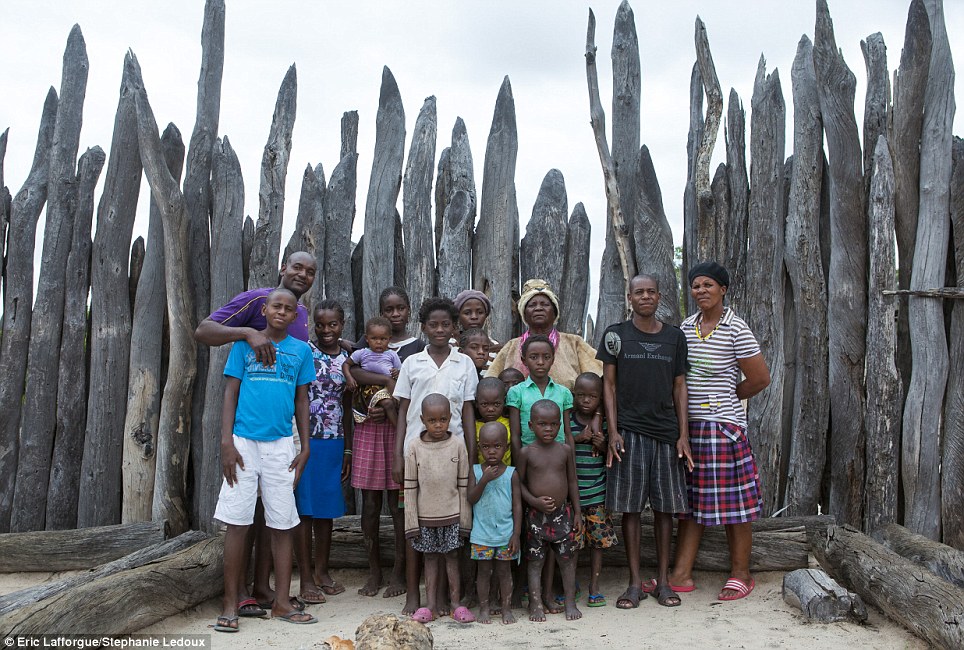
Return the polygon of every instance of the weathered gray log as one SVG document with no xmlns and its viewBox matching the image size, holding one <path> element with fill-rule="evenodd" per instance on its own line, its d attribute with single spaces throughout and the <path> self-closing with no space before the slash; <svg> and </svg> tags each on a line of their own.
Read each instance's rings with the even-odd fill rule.
<svg viewBox="0 0 964 650">
<path fill-rule="evenodd" d="M 864 105 L 863 128 L 862 142 L 864 143 L 863 160 L 865 201 L 869 201 L 870 188 L 876 144 L 880 135 L 887 135 L 887 130 L 891 96 L 890 79 L 887 63 L 887 52 L 883 37 L 879 31 L 860 41 L 867 77 L 867 86 Z"/>
<path fill-rule="evenodd" d="M 211 259 L 211 304 L 222 305 L 243 290 L 243 275 L 241 259 L 242 235 L 239 225 L 243 223 L 244 187 L 240 164 L 227 136 L 215 142 L 212 166 L 211 199 L 212 214 L 211 227 L 212 236 Z M 219 436 L 207 435 L 202 442 L 201 457 L 207 460 L 201 472 L 200 481 L 194 488 L 198 504 L 197 527 L 213 533 L 216 526 L 213 518 L 221 477 Z M 221 419 L 221 408 L 224 391 L 223 369 L 230 351 L 230 346 L 217 346 L 210 349 L 208 372 L 206 380 L 203 430 L 211 433 L 219 430 Z"/>
<path fill-rule="evenodd" d="M 586 332 L 584 337 L 587 341 L 591 341 L 595 340 L 595 331 L 594 322 L 591 315 L 587 315 L 586 324 Z"/>
<path fill-rule="evenodd" d="M 696 173 L 697 151 L 702 138 L 703 120 L 703 83 L 698 62 L 694 62 L 691 74 L 689 94 L 689 124 L 686 149 L 687 153 L 687 179 L 684 191 L 683 219 L 684 227 L 682 246 L 682 261 L 681 276 L 687 279 L 689 267 L 704 260 L 698 260 L 695 255 L 696 249 L 697 221 L 698 211 L 695 181 Z M 697 308 L 690 294 L 686 291 L 686 313 L 692 313 Z"/>
<path fill-rule="evenodd" d="M 87 383 L 88 297 L 90 286 L 91 230 L 94 207 L 94 191 L 107 156 L 100 147 L 93 147 L 81 156 L 78 166 L 75 197 L 71 200 L 74 204 L 73 231 L 65 278 L 65 302 L 57 385 L 56 425 L 44 520 L 46 530 L 73 528 L 76 524 L 77 504 L 87 405 Z"/>
<path fill-rule="evenodd" d="M 58 98 L 55 90 L 52 86 L 48 91 L 41 115 L 37 144 L 31 168 L 23 185 L 11 202 L 3 290 L 4 309 L 0 345 L 0 411 L 5 415 L 0 421 L 0 533 L 9 531 L 17 468 L 19 443 L 19 429 L 28 361 L 28 348 L 31 335 L 31 308 L 33 301 L 33 271 L 37 221 L 46 201 L 51 148 L 56 121 Z"/>
<path fill-rule="evenodd" d="M 909 321 L 913 364 L 903 415 L 902 458 L 904 498 L 904 523 L 912 531 L 937 540 L 940 535 L 940 451 L 944 393 L 946 386 L 949 362 L 942 302 L 912 295 L 908 299 Z M 930 69 L 925 96 L 921 146 L 919 217 L 910 289 L 916 290 L 942 285 L 945 276 L 949 231 L 950 180 L 952 168 L 952 132 L 955 109 L 953 64 L 940 0 L 927 0 L 926 4 L 933 40 Z"/>
<path fill-rule="evenodd" d="M 518 148 L 515 108 L 510 81 L 506 75 L 499 90 L 486 147 L 478 224 L 473 243 L 473 287 L 487 294 L 492 305 L 491 314 L 487 322 L 491 336 L 500 341 L 506 341 L 512 338 L 514 303 L 513 294 L 518 292 L 519 285 L 518 228 L 518 208 L 516 199 L 514 178 Z"/>
<path fill-rule="evenodd" d="M 562 282 L 559 289 L 561 295 L 566 297 L 561 306 L 561 313 L 558 325 L 560 331 L 572 333 L 580 336 L 584 335 L 589 296 L 590 259 L 591 243 L 591 225 L 582 202 L 575 205 L 569 218 L 566 236 L 566 244 L 567 258 Z"/>
<path fill-rule="evenodd" d="M 403 237 L 403 229 L 401 221 L 401 216 L 397 210 L 394 210 L 394 241 L 393 284 L 394 286 L 407 287 L 407 273 L 405 251 Z"/>
<path fill-rule="evenodd" d="M 444 147 L 440 154 L 436 169 L 436 175 L 434 191 L 435 208 L 434 225 L 434 243 L 437 258 L 440 249 L 444 226 L 444 214 L 453 193 L 451 186 L 449 163 L 450 147 Z M 435 285 L 439 283 L 437 277 Z"/>
<path fill-rule="evenodd" d="M 376 135 L 372 166 L 365 209 L 364 230 L 368 235 L 363 253 L 363 312 L 366 319 L 379 314 L 378 296 L 383 289 L 394 284 L 395 276 L 394 262 L 395 254 L 394 215 L 401 182 L 405 139 L 405 118 L 401 97 L 396 81 L 389 68 L 385 66 L 383 70 L 376 121 Z"/>
<path fill-rule="evenodd" d="M 225 0 L 206 0 L 201 35 L 201 63 L 199 75 L 195 122 L 186 158 L 183 190 L 188 218 L 189 284 L 194 295 L 193 323 L 195 327 L 218 305 L 212 305 L 210 297 L 210 219 L 211 207 L 210 188 L 212 152 L 218 133 L 224 54 L 225 14 Z M 205 434 L 216 435 L 202 430 L 205 381 L 196 381 L 193 387 L 191 422 L 191 454 L 194 459 L 192 464 L 195 483 L 199 483 L 202 469 L 209 461 L 201 456 Z M 196 356 L 197 376 L 203 378 L 207 374 L 209 351 L 208 346 L 198 346 Z M 197 497 L 193 501 L 193 516 L 197 519 L 199 503 Z"/>
<path fill-rule="evenodd" d="M 76 164 L 89 65 L 84 38 L 78 25 L 74 25 L 68 37 L 64 53 L 60 97 L 50 154 L 46 222 L 36 301 L 34 305 L 24 399 L 21 418 L 20 441 L 10 526 L 12 531 L 43 530 L 51 459 L 56 427 L 57 378 L 63 321 L 66 265 L 73 228 L 73 215 L 76 193 Z M 122 300 L 127 296 L 127 275 L 125 267 L 123 286 L 117 290 L 123 293 Z M 124 244 L 122 266 L 126 266 L 130 240 Z M 122 303 L 125 317 L 129 308 Z"/>
<path fill-rule="evenodd" d="M 5 258 L 6 244 L 6 234 L 9 223 L 9 211 L 11 199 L 8 188 L 5 184 L 4 175 L 4 162 L 9 132 L 9 127 L 0 134 L 0 259 Z M 0 313 L 0 318 L 2 318 L 2 313 Z"/>
<path fill-rule="evenodd" d="M 357 143 L 359 123 L 358 111 L 345 111 L 341 119 L 341 138 L 340 159 L 352 154 L 357 154 Z"/>
<path fill-rule="evenodd" d="M 465 190 L 456 190 L 446 208 L 438 257 L 438 295 L 453 298 L 472 283 L 472 267 L 471 260 L 473 217 L 472 199 Z"/>
<path fill-rule="evenodd" d="M 706 203 L 707 215 L 702 216 L 699 223 L 701 227 L 697 240 L 697 251 L 699 259 L 719 260 L 721 256 L 721 247 L 720 242 L 726 231 L 729 214 L 729 193 L 728 180 L 725 163 L 719 163 L 710 186 L 710 198 Z"/>
<path fill-rule="evenodd" d="M 943 537 L 944 542 L 964 551 L 964 519 L 958 515 L 964 510 L 964 300 L 957 300 L 954 304 L 951 315 L 949 356 L 950 360 L 944 415 L 945 431 L 941 464 L 942 489 L 941 494 Z M 954 167 L 952 176 L 950 211 L 954 241 L 954 258 L 957 272 L 956 280 L 960 297 L 964 299 L 964 141 L 955 137 L 953 148 Z"/>
<path fill-rule="evenodd" d="M 543 278 L 555 290 L 562 286 L 565 265 L 569 257 L 564 245 L 560 247 L 560 242 L 566 242 L 568 211 L 567 197 L 564 177 L 558 169 L 551 169 L 544 177 L 520 246 L 520 269 L 522 278 Z"/>
<path fill-rule="evenodd" d="M 131 308 L 131 317 L 133 317 L 133 311 L 136 298 L 137 285 L 142 271 L 146 251 L 143 236 L 139 236 L 132 242 L 129 263 L 128 291 L 129 299 L 129 304 Z"/>
<path fill-rule="evenodd" d="M 157 438 L 160 410 L 163 369 L 162 364 L 162 349 L 167 299 L 165 284 L 164 230 L 161 212 L 153 196 L 150 201 L 149 226 L 149 245 L 139 287 L 139 298 L 135 300 L 132 326 L 127 405 L 123 439 L 123 497 L 121 515 L 122 523 L 150 520 L 155 473 Z M 167 126 L 161 139 L 166 167 L 175 179 L 180 180 L 185 151 L 180 132 L 172 122 Z"/>
<path fill-rule="evenodd" d="M 363 300 L 362 291 L 364 240 L 363 234 L 351 249 L 350 263 L 351 281 L 349 288 L 353 295 L 355 331 L 350 333 L 357 339 L 363 333 L 365 320 L 365 316 L 363 310 Z"/>
<path fill-rule="evenodd" d="M 167 521 L 173 534 L 180 534 L 189 527 L 189 505 L 186 498 L 186 483 L 191 430 L 190 425 L 192 390 L 196 372 L 196 346 L 193 336 L 193 295 L 189 287 L 190 264 L 187 242 L 188 219 L 185 198 L 167 167 L 155 120 L 149 103 L 138 63 L 131 53 L 131 71 L 129 91 L 135 98 L 138 143 L 151 192 L 160 210 L 164 224 L 165 282 L 170 340 L 169 366 L 161 403 L 154 490 L 152 502 L 152 518 L 157 521 Z"/>
<path fill-rule="evenodd" d="M 355 195 L 357 179 L 356 175 L 358 154 L 351 153 L 341 159 L 332 172 L 326 192 L 324 209 L 325 215 L 324 280 L 325 297 L 339 301 L 345 312 L 345 323 L 344 332 L 346 338 L 354 338 L 357 327 L 355 295 L 353 291 L 353 270 L 351 233 L 355 215 Z"/>
<path fill-rule="evenodd" d="M 869 294 L 867 347 L 874 346 L 874 353 L 867 358 L 867 376 L 874 379 L 867 383 L 866 420 L 866 485 L 864 529 L 871 532 L 884 524 L 898 520 L 898 483 L 894 480 L 899 474 L 899 457 L 903 390 L 896 364 L 896 321 L 897 299 L 883 294 L 882 290 L 893 289 L 896 284 L 894 237 L 894 186 L 893 167 L 886 137 L 880 134 L 876 145 L 868 210 L 870 232 L 869 279 Z"/>
<path fill-rule="evenodd" d="M 822 566 L 840 582 L 857 593 L 868 603 L 878 608 L 886 615 L 929 643 L 941 648 L 958 648 L 964 646 L 964 589 L 953 585 L 883 546 L 857 530 L 847 525 L 832 525 L 824 529 L 814 529 L 811 538 L 812 551 Z"/>
<path fill-rule="evenodd" d="M 317 304 L 324 298 L 323 259 L 325 244 L 325 196 L 327 189 L 323 166 L 320 162 L 312 170 L 309 164 L 303 177 L 295 228 L 285 248 L 283 257 L 285 261 L 293 252 L 304 251 L 314 256 L 320 268 L 316 269 L 315 281 L 309 291 L 301 297 L 302 302 L 307 306 L 308 312 L 312 312 L 313 305 Z"/>
<path fill-rule="evenodd" d="M 79 630 L 98 635 L 117 635 L 128 634 L 214 597 L 222 591 L 223 545 L 221 538 L 209 538 L 184 550 L 133 569 L 113 574 L 73 588 L 37 603 L 14 611 L 0 619 L 1 625 L 13 635 L 74 633 Z M 97 608 L 77 607 L 76 602 L 98 602 Z"/>
<path fill-rule="evenodd" d="M 241 260 L 245 291 L 249 286 L 248 280 L 249 276 L 251 254 L 254 244 L 254 239 L 255 225 L 250 215 L 246 215 L 242 227 L 242 253 Z"/>
<path fill-rule="evenodd" d="M 624 230 L 630 242 L 635 239 L 636 213 L 637 158 L 640 145 L 640 97 L 641 91 L 639 49 L 633 10 L 627 1 L 622 1 L 615 15 L 611 53 L 613 76 L 612 123 L 612 152 L 613 172 L 619 192 L 619 205 L 625 226 Z M 606 325 L 621 321 L 626 313 L 627 282 L 631 276 L 624 276 L 613 218 L 607 209 L 605 241 L 599 279 L 599 298 L 597 322 Z M 635 247 L 630 243 L 628 253 L 637 264 Z"/>
<path fill-rule="evenodd" d="M 823 571 L 816 569 L 798 569 L 785 575 L 783 579 L 782 594 L 786 603 L 801 610 L 807 622 L 828 623 L 842 621 L 866 622 L 868 616 L 865 605 L 859 595 L 850 592 L 838 584 Z"/>
<path fill-rule="evenodd" d="M 889 523 L 874 531 L 872 537 L 892 551 L 916 564 L 925 568 L 944 580 L 964 589 L 964 552 L 911 532 L 906 528 L 895 523 Z"/>
<path fill-rule="evenodd" d="M 701 136 L 696 153 L 694 184 L 697 202 L 696 229 L 696 247 L 697 257 L 702 260 L 716 260 L 719 256 L 719 248 L 717 243 L 715 218 L 717 214 L 710 174 L 710 166 L 721 119 L 723 107 L 722 93 L 710 50 L 705 25 L 698 16 L 695 25 L 695 44 L 699 68 L 706 100 L 706 108 Z"/>
<path fill-rule="evenodd" d="M 285 197 L 285 184 L 292 140 L 292 134 L 296 115 L 297 83 L 296 66 L 291 64 L 279 89 L 267 142 L 263 152 L 259 193 L 259 213 L 254 235 L 248 274 L 248 288 L 277 286 L 278 281 L 281 234 Z"/>
<path fill-rule="evenodd" d="M 673 235 L 664 209 L 661 192 L 652 159 L 647 146 L 643 144 L 638 154 L 636 178 L 636 222 L 634 228 L 637 273 L 644 273 L 658 278 L 661 295 L 657 316 L 662 321 L 675 325 L 680 323 L 679 302 L 679 287 L 674 264 L 674 251 Z"/>
<path fill-rule="evenodd" d="M 102 196 L 98 206 L 96 234 L 94 239 L 91 275 L 90 385 L 98 388 L 89 392 L 78 510 L 78 527 L 119 523 L 121 514 L 122 457 L 131 337 L 131 321 L 127 290 L 127 250 L 130 244 L 135 217 L 142 170 L 141 157 L 138 147 L 136 110 L 130 84 L 134 61 L 129 53 L 125 58 L 120 95 Z"/>
<path fill-rule="evenodd" d="M 721 253 L 721 262 L 728 270 L 732 277 L 741 278 L 745 277 L 747 252 L 747 233 L 749 213 L 749 179 L 746 160 L 745 145 L 745 112 L 740 99 L 735 90 L 731 89 L 728 100 L 727 123 L 725 132 L 727 173 L 730 192 L 730 213 L 727 223 L 726 236 L 720 241 Z M 727 292 L 727 300 L 738 313 L 742 313 L 745 302 L 743 298 L 747 289 L 744 283 L 738 282 Z"/>
<path fill-rule="evenodd" d="M 163 541 L 167 537 L 165 521 L 144 522 L 58 531 L 40 531 L 20 533 L 9 533 L 0 535 L 0 573 L 65 571 L 90 568 L 117 559 L 135 551 Z"/>
<path fill-rule="evenodd" d="M 204 540 L 208 536 L 199 531 L 189 531 L 175 538 L 159 542 L 134 551 L 115 560 L 100 564 L 85 572 L 77 573 L 52 582 L 47 582 L 0 596 L 0 617 L 28 605 L 39 602 L 70 589 L 119 572 L 139 567 L 185 549 Z"/>
<path fill-rule="evenodd" d="M 919 205 L 920 175 L 920 143 L 924 109 L 924 97 L 931 60 L 932 38 L 929 19 L 923 0 L 912 0 L 909 7 L 904 41 L 898 70 L 894 73 L 891 135 L 889 139 L 895 175 L 895 217 L 899 275 L 898 284 L 901 290 L 909 289 L 915 247 Z M 911 372 L 911 352 L 907 301 L 903 298 L 900 302 L 898 329 L 898 367 L 905 394 L 909 385 Z"/>
<path fill-rule="evenodd" d="M 436 295 L 435 250 L 432 219 L 432 187 L 437 135 L 436 101 L 434 95 L 425 99 L 416 120 L 404 174 L 403 197 L 403 226 L 406 267 L 406 288 L 413 305 L 420 305 L 425 298 Z"/>
<path fill-rule="evenodd" d="M 446 226 L 445 216 L 450 202 L 459 190 L 466 192 L 467 198 L 469 248 L 464 260 L 459 261 L 449 258 L 449 264 L 455 262 L 466 266 L 469 274 L 467 278 L 458 281 L 462 284 L 449 284 L 449 290 L 462 286 L 452 294 L 442 293 L 440 289 L 438 294 L 453 297 L 461 290 L 472 286 L 472 241 L 477 205 L 477 198 L 472 155 L 464 121 L 458 116 L 452 131 L 451 146 L 444 149 L 439 159 L 435 193 L 436 206 L 435 227 L 435 239 L 437 258 L 440 257 Z M 437 259 L 437 286 L 443 282 L 439 260 Z"/>
<path fill-rule="evenodd" d="M 826 517 L 789 517 L 787 518 L 763 519 L 753 523 L 753 547 L 751 557 L 751 569 L 755 571 L 766 570 L 788 571 L 808 567 L 808 530 L 826 527 L 833 519 Z M 334 568 L 368 568 L 359 516 L 346 516 L 335 521 L 332 542 L 331 561 Z M 725 533 L 721 528 L 709 528 L 705 531 L 695 566 L 698 570 L 717 571 L 729 571 L 730 563 Z M 379 530 L 382 565 L 391 565 L 394 540 L 390 518 L 383 516 Z M 625 549 L 618 546 L 604 550 L 604 566 L 626 567 Z M 654 545 L 643 542 L 640 551 L 642 565 L 655 567 L 656 561 Z M 644 513 L 641 526 L 641 540 L 651 540 L 653 533 L 652 516 Z M 615 523 L 617 538 L 622 538 L 621 526 Z"/>
<path fill-rule="evenodd" d="M 754 252 L 747 257 L 746 277 L 743 281 L 747 284 L 745 318 L 757 339 L 771 374 L 771 384 L 749 403 L 747 418 L 760 473 L 764 514 L 773 513 L 781 507 L 783 499 L 782 469 L 786 456 L 783 439 L 784 355 L 784 269 L 783 262 L 785 219 L 784 161 L 785 151 L 785 108 L 778 70 L 766 75 L 766 60 L 761 56 L 757 72 L 752 99 L 750 144 L 752 165 L 748 231 L 748 249 Z"/>
<path fill-rule="evenodd" d="M 806 318 L 806 314 L 798 314 L 792 295 L 792 288 L 788 274 L 784 270 L 782 274 L 784 282 L 783 356 L 784 361 L 782 405 L 793 404 L 798 359 L 796 353 L 798 320 Z M 782 408 L 781 422 L 783 439 L 783 464 L 780 469 L 782 485 L 781 499 L 784 504 L 786 500 L 786 482 L 790 448 L 793 431 L 792 427 L 793 415 L 791 408 Z M 794 160 L 792 155 L 785 160 L 783 177 L 784 187 L 784 202 L 781 213 L 784 224 L 783 234 L 785 239 L 786 222 L 789 211 L 789 196 L 794 165 Z"/>
<path fill-rule="evenodd" d="M 590 120 L 602 169 L 607 203 L 607 236 L 611 230 L 619 265 L 618 274 L 613 262 L 604 261 L 600 275 L 601 281 L 597 321 L 605 326 L 623 320 L 626 313 L 626 296 L 628 292 L 628 283 L 636 273 L 636 263 L 631 231 L 632 223 L 624 217 L 615 163 L 606 137 L 605 116 L 600 99 L 596 66 L 595 18 L 591 9 L 589 13 L 585 56 L 590 107 Z M 623 21 L 628 17 L 632 15 L 622 11 Z M 608 278 L 613 280 L 610 284 L 602 285 Z"/>
<path fill-rule="evenodd" d="M 793 401 L 786 405 L 792 410 L 790 431 L 792 431 L 785 498 L 789 514 L 798 515 L 816 512 L 820 494 L 822 475 L 813 468 L 823 468 L 826 461 L 826 437 L 829 415 L 827 325 L 827 294 L 821 258 L 820 225 L 820 201 L 823 172 L 823 135 L 818 93 L 813 63 L 812 43 L 805 34 L 800 39 L 791 71 L 794 122 L 793 139 L 794 162 L 785 235 L 785 261 L 792 288 L 793 302 L 798 315 L 797 336 L 793 339 L 795 366 Z"/>
<path fill-rule="evenodd" d="M 840 522 L 859 526 L 862 522 L 862 502 L 864 478 L 864 367 L 867 313 L 867 222 L 863 197 L 861 149 L 854 112 L 855 78 L 847 66 L 836 44 L 826 0 L 818 0 L 813 57 L 829 157 L 831 250 L 828 290 L 829 377 L 831 411 L 830 450 L 831 466 L 830 511 Z"/>
</svg>

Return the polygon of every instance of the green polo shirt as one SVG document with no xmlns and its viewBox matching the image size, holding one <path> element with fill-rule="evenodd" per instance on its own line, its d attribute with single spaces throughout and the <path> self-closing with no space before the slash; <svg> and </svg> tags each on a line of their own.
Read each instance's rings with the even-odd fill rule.
<svg viewBox="0 0 964 650">
<path fill-rule="evenodd" d="M 565 416 L 565 412 L 573 407 L 573 396 L 569 389 L 549 379 L 544 395 L 530 377 L 523 382 L 512 387 L 508 392 L 506 399 L 506 404 L 519 410 L 520 416 L 521 438 L 522 447 L 535 442 L 535 435 L 529 426 L 530 413 L 533 403 L 546 398 L 556 403 L 560 409 L 560 429 L 556 437 L 556 441 L 565 443 L 565 432 L 563 424 Z"/>
</svg>

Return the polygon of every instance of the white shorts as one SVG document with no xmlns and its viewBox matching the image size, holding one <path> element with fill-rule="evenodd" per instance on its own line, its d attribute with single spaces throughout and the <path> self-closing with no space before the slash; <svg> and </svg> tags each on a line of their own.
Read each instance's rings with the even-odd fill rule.
<svg viewBox="0 0 964 650">
<path fill-rule="evenodd" d="M 244 469 L 237 467 L 237 482 L 231 487 L 224 479 L 213 518 L 226 524 L 244 526 L 252 524 L 260 485 L 260 494 L 264 508 L 266 525 L 270 528 L 281 530 L 292 529 L 300 523 L 294 496 L 294 484 L 295 472 L 288 469 L 295 456 L 293 438 L 287 437 L 271 441 L 257 441 L 234 435 L 233 441 L 244 463 Z"/>
</svg>

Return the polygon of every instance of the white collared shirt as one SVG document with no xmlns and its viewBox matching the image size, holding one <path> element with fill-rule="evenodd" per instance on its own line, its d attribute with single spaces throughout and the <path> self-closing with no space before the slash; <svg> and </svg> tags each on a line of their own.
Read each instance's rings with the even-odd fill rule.
<svg viewBox="0 0 964 650">
<path fill-rule="evenodd" d="M 421 351 L 410 356 L 403 362 L 396 384 L 394 395 L 396 399 L 405 398 L 410 400 L 406 424 L 405 449 L 412 438 L 417 437 L 424 428 L 421 419 L 421 403 L 424 398 L 433 393 L 439 393 L 447 397 L 451 406 L 451 418 L 449 430 L 454 436 L 463 437 L 462 420 L 462 410 L 464 402 L 474 401 L 478 380 L 478 375 L 473 361 L 456 349 L 451 349 L 447 357 L 439 367 L 431 357 L 427 347 Z"/>
</svg>

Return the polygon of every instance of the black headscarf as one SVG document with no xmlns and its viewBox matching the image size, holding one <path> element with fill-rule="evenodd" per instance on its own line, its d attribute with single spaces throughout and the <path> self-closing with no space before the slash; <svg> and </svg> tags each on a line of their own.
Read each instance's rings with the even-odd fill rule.
<svg viewBox="0 0 964 650">
<path fill-rule="evenodd" d="M 688 277 L 689 284 L 692 285 L 694 278 L 702 276 L 709 277 L 724 287 L 728 287 L 730 279 L 727 270 L 721 265 L 714 261 L 708 261 L 696 265 L 689 270 Z"/>
</svg>

